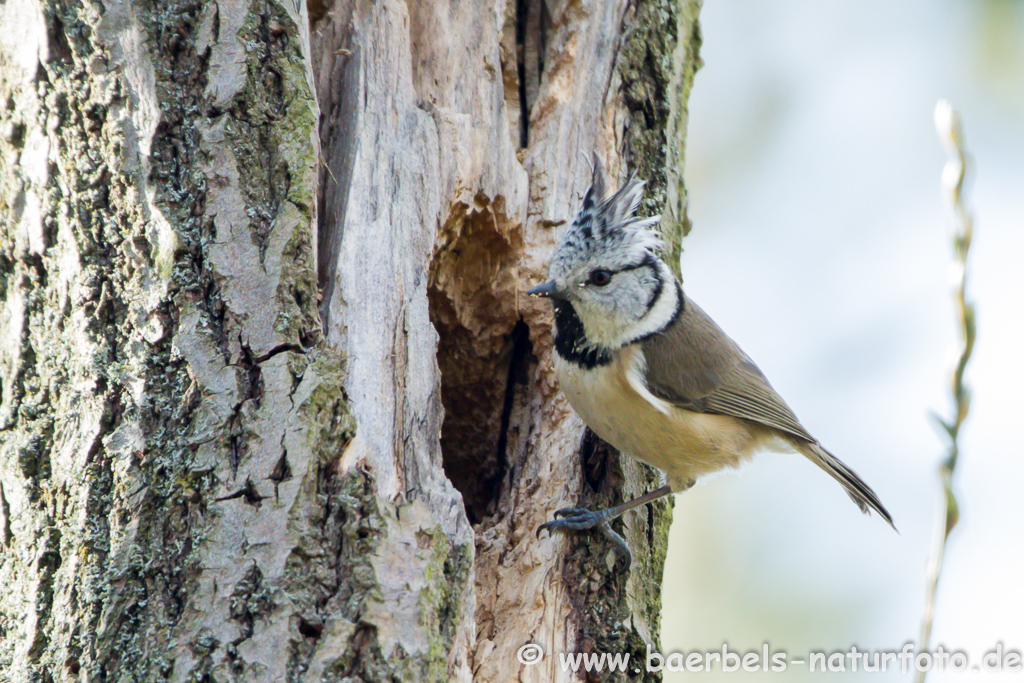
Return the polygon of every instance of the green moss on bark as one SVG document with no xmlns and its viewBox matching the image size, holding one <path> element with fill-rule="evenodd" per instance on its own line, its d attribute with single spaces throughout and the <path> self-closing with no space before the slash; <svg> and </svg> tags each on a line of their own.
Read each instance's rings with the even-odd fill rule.
<svg viewBox="0 0 1024 683">
<path fill-rule="evenodd" d="M 699 55 L 701 39 L 698 17 L 701 0 L 644 0 L 637 3 L 627 39 L 622 49 L 618 67 L 622 85 L 622 93 L 629 115 L 625 144 L 625 156 L 629 167 L 648 183 L 640 211 L 648 215 L 663 214 L 661 229 L 666 242 L 665 258 L 678 275 L 682 240 L 692 227 L 687 215 L 687 200 L 683 177 L 687 120 L 687 103 L 695 74 L 702 64 Z"/>
<path fill-rule="evenodd" d="M 18 492 L 9 486 L 2 497 L 19 500 L 13 546 L 44 547 L 45 552 L 0 552 L 0 573 L 13 601 L 0 600 L 0 669 L 29 680 L 61 680 L 78 672 L 98 680 L 161 680 L 180 672 L 181 642 L 173 640 L 202 572 L 202 547 L 219 518 L 212 500 L 220 484 L 217 468 L 227 461 L 232 427 L 207 407 L 203 389 L 175 344 L 183 316 L 197 327 L 230 378 L 238 371 L 227 362 L 234 330 L 207 253 L 215 234 L 205 212 L 207 195 L 200 124 L 225 113 L 212 111 L 206 89 L 209 51 L 197 49 L 197 34 L 209 3 L 182 0 L 125 7 L 87 2 L 44 3 L 49 56 L 31 85 L 39 110 L 31 121 L 9 79 L 0 80 L 0 153 L 17 156 L 30 126 L 38 126 L 48 145 L 48 181 L 32 188 L 41 201 L 43 244 L 32 252 L 12 242 L 6 229 L 0 239 L 0 291 L 21 297 L 19 357 L 3 364 L 0 468 L 16 464 Z M 295 38 L 298 30 L 275 4 L 258 5 L 248 28 L 255 38 L 246 93 L 234 115 L 242 122 L 251 114 L 275 160 L 259 178 L 246 177 L 252 216 L 270 226 L 284 213 L 288 228 L 280 291 L 283 331 L 296 345 L 314 343 L 318 326 L 310 231 L 315 185 L 315 107 Z M 132 91 L 146 75 L 124 73 L 123 40 L 134 22 L 142 29 L 138 49 L 152 55 L 152 84 L 159 122 L 151 140 L 135 140 L 140 103 L 150 105 L 149 94 Z M 338 453 L 340 439 L 353 430 L 337 388 L 314 394 L 318 410 L 333 417 L 313 436 L 322 472 Z M 271 594 L 257 566 L 237 588 L 231 615 L 248 629 L 257 628 Z M 6 203 L 29 187 L 16 166 L 4 167 L 1 211 L 7 228 L 18 224 L 17 207 Z M 211 672 L 218 643 L 200 635 L 190 645 L 197 662 L 189 674 L 197 679 Z M 257 101 L 264 75 L 279 73 L 282 98 Z M 23 609 L 15 596 L 28 597 L 38 606 L 36 618 L 23 629 Z M 289 370 L 300 379 L 309 363 L 298 353 Z M 198 457 L 203 447 L 224 457 L 223 462 Z M 143 71 L 148 62 L 142 53 L 131 56 Z"/>
</svg>

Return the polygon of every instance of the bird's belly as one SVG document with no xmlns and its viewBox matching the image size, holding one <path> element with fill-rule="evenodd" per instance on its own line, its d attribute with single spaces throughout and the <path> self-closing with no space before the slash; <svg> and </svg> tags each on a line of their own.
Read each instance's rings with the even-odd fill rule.
<svg viewBox="0 0 1024 683">
<path fill-rule="evenodd" d="M 557 374 L 562 390 L 575 410 L 596 434 L 619 450 L 664 471 L 674 491 L 683 490 L 700 475 L 739 464 L 753 453 L 770 434 L 754 423 L 728 416 L 691 412 L 663 402 L 657 405 L 637 391 L 625 375 L 633 359 L 622 354 L 609 365 L 586 370 L 562 360 L 555 353 Z"/>
</svg>

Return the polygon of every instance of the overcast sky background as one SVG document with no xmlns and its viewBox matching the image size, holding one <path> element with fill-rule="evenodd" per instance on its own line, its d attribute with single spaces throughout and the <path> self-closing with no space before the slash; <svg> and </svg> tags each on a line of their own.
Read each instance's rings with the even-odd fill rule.
<svg viewBox="0 0 1024 683">
<path fill-rule="evenodd" d="M 666 652 L 714 649 L 759 650 L 764 642 L 796 659 L 810 651 L 897 650 L 918 636 L 926 562 L 932 543 L 940 490 L 936 470 L 947 445 L 928 418 L 931 411 L 950 415 L 949 374 L 959 339 L 950 295 L 951 215 L 938 187 L 945 156 L 932 125 L 936 100 L 948 98 L 963 116 L 966 144 L 974 161 L 966 195 L 976 221 L 968 288 L 978 314 L 978 339 L 968 377 L 974 396 L 955 482 L 962 516 L 947 548 L 932 643 L 966 652 L 974 664 L 998 642 L 1019 651 L 1024 647 L 1024 451 L 1019 441 L 1024 398 L 1024 3 L 1011 1 L 845 0 L 841 2 L 706 0 L 701 15 L 704 63 L 691 94 L 686 175 L 694 230 L 684 243 L 682 266 L 686 290 L 754 359 L 811 432 L 871 485 L 893 515 L 899 535 L 876 516 L 864 518 L 834 481 L 798 455 L 765 453 L 739 471 L 716 476 L 677 498 L 664 590 L 663 648 Z M 665 680 L 811 679 L 804 666 L 781 674 L 666 674 Z M 929 682 L 1009 679 L 1004 675 L 931 673 Z M 828 680 L 909 680 L 906 675 L 850 673 L 828 675 Z"/>
</svg>

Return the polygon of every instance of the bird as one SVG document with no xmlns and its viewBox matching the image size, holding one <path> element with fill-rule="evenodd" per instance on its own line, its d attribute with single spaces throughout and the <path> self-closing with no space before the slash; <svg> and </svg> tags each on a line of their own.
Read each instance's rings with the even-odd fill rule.
<svg viewBox="0 0 1024 683">
<path fill-rule="evenodd" d="M 747 354 L 685 293 L 679 280 L 657 253 L 662 243 L 655 228 L 661 216 L 636 217 L 645 183 L 632 175 L 608 198 L 602 160 L 594 153 L 592 179 L 579 212 L 551 258 L 547 281 L 529 290 L 526 294 L 550 299 L 553 309 L 553 365 L 562 392 L 589 428 L 616 449 L 662 471 L 664 485 L 623 504 L 603 510 L 562 508 L 536 532 L 599 529 L 631 561 L 629 546 L 608 524 L 631 509 L 692 487 L 699 477 L 731 466 L 735 468 L 761 449 L 797 451 L 837 480 L 864 514 L 873 510 L 895 529 L 891 516 L 870 486 L 813 437 Z"/>
</svg>

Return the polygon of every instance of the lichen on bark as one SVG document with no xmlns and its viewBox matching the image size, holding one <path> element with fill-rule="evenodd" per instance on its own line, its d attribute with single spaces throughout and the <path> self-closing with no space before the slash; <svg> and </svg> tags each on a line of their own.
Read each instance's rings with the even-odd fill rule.
<svg viewBox="0 0 1024 683">
<path fill-rule="evenodd" d="M 298 646 L 309 637 L 291 625 L 303 615 L 316 620 L 314 581 L 289 594 L 282 559 L 293 547 L 315 545 L 325 504 L 317 488 L 353 429 L 342 391 L 322 388 L 342 376 L 336 352 L 310 348 L 319 339 L 311 224 L 315 217 L 317 109 L 311 88 L 304 16 L 293 5 L 264 2 L 248 6 L 175 0 L 155 5 L 53 3 L 28 14 L 32 61 L 8 59 L 19 50 L 5 43 L 1 68 L 3 139 L 4 230 L 0 246 L 4 330 L 18 330 L 3 346 L 0 493 L 4 529 L 0 574 L 11 590 L 0 597 L 0 664 L 14 678 L 153 680 L 304 669 Z M 262 260 L 236 259 L 232 247 L 260 243 Z M 231 146 L 230 128 L 257 142 L 261 149 Z M 293 656 L 262 658 L 271 639 Z M 22 618 L 24 600 L 37 606 L 28 619 Z M 246 297 L 265 292 L 257 307 Z"/>
</svg>

